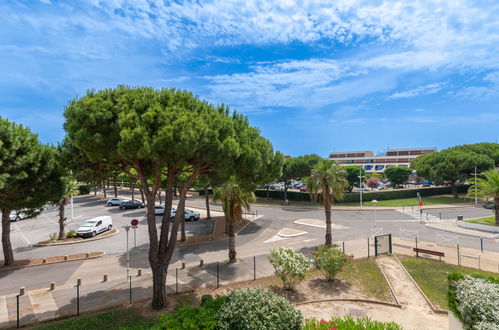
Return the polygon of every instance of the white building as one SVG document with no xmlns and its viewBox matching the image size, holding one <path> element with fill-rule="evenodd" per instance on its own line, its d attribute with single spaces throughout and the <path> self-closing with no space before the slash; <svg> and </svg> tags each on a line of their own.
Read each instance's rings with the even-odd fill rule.
<svg viewBox="0 0 499 330">
<path fill-rule="evenodd" d="M 407 149 L 388 149 L 385 153 L 375 156 L 372 151 L 358 151 L 336 152 L 330 152 L 329 159 L 334 160 L 344 165 L 356 165 L 363 166 L 366 171 L 371 173 L 374 172 L 382 172 L 387 168 L 391 166 L 400 166 L 409 167 L 412 160 L 420 155 L 432 153 L 438 150 L 435 148 L 411 148 Z"/>
</svg>

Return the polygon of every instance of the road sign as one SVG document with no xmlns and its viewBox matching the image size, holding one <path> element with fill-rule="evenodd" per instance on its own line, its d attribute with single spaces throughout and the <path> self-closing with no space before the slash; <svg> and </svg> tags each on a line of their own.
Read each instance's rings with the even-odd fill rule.
<svg viewBox="0 0 499 330">
<path fill-rule="evenodd" d="M 133 219 L 131 222 L 131 225 L 135 227 L 136 226 L 140 223 L 139 222 L 137 219 Z"/>
<path fill-rule="evenodd" d="M 423 206 L 425 204 L 421 201 L 419 201 L 418 204 L 419 206 Z"/>
</svg>

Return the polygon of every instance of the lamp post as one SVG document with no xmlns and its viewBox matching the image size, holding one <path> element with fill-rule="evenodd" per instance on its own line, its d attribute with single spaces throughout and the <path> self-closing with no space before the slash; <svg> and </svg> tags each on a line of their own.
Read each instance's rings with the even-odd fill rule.
<svg viewBox="0 0 499 330">
<path fill-rule="evenodd" d="M 362 172 L 362 168 L 360 168 L 359 171 L 359 177 L 358 175 L 359 181 L 360 198 L 360 207 L 364 206 L 363 205 L 362 194 L 362 177 L 363 179 Z"/>
<path fill-rule="evenodd" d="M 475 165 L 474 172 L 474 178 L 475 182 L 474 187 L 475 206 L 477 206 L 477 188 L 476 184 L 477 178 L 477 168 Z"/>
<path fill-rule="evenodd" d="M 377 205 L 378 201 L 376 200 L 372 200 L 371 203 L 374 204 L 374 227 L 377 227 L 377 215 L 376 211 L 377 209 Z"/>
</svg>

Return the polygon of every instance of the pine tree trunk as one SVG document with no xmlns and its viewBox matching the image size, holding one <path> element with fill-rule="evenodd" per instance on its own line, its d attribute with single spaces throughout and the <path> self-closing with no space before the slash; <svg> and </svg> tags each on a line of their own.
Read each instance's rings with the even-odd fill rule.
<svg viewBox="0 0 499 330">
<path fill-rule="evenodd" d="M 266 198 L 269 199 L 270 199 L 269 194 L 269 185 L 267 185 L 266 192 Z"/>
<path fill-rule="evenodd" d="M 4 255 L 4 266 L 11 265 L 14 263 L 14 257 L 11 243 L 10 238 L 10 214 L 11 210 L 6 209 L 2 209 L 2 243 Z"/>
<path fill-rule="evenodd" d="M 332 244 L 332 233 L 331 210 L 331 205 L 329 201 L 325 201 L 326 203 L 325 207 L 326 225 L 326 229 L 325 242 L 326 246 L 331 246 Z"/>
<path fill-rule="evenodd" d="M 160 310 L 167 307 L 166 281 L 167 272 L 165 270 L 165 266 L 162 261 L 158 260 L 154 262 L 150 262 L 153 278 L 153 292 L 152 307 L 156 310 Z"/>
<path fill-rule="evenodd" d="M 211 219 L 210 211 L 209 198 L 208 191 L 208 187 L 205 187 L 204 190 L 205 196 L 205 200 L 207 215 L 207 219 Z"/>
<path fill-rule="evenodd" d="M 228 226 L 228 236 L 229 249 L 228 253 L 229 259 L 229 263 L 234 263 L 238 260 L 236 258 L 237 252 L 236 254 L 235 237 L 234 222 L 233 220 L 229 220 L 228 222 L 227 220 Z"/>
<path fill-rule="evenodd" d="M 284 203 L 286 206 L 288 201 L 287 194 L 288 186 L 287 181 L 284 181 Z"/>
<path fill-rule="evenodd" d="M 162 203 L 161 190 L 159 190 L 157 194 L 159 201 L 160 206 Z"/>
<path fill-rule="evenodd" d="M 133 202 L 134 200 L 134 194 L 135 186 L 133 182 L 130 183 L 131 187 L 131 196 Z"/>
<path fill-rule="evenodd" d="M 59 206 L 59 231 L 58 240 L 64 240 L 66 237 L 65 228 L 66 224 L 65 223 L 66 219 L 65 214 L 65 208 L 66 202 L 65 200 L 61 202 Z"/>
<path fill-rule="evenodd" d="M 456 186 L 455 182 L 452 182 L 451 185 L 452 190 L 453 198 L 457 198 L 459 197 L 458 194 L 457 186 Z"/>
<path fill-rule="evenodd" d="M 93 188 L 94 188 L 94 198 L 97 194 L 97 184 L 95 184 Z"/>
<path fill-rule="evenodd" d="M 116 199 L 118 196 L 117 180 L 117 177 L 115 176 L 113 176 L 114 193 Z"/>
<path fill-rule="evenodd" d="M 107 194 L 105 180 L 102 181 L 102 186 L 104 197 L 105 198 L 107 198 Z"/>
<path fill-rule="evenodd" d="M 181 212 L 181 242 L 185 242 L 186 241 L 185 224 L 185 209 L 182 209 Z M 178 208 L 177 211 L 178 212 L 179 212 Z"/>
<path fill-rule="evenodd" d="M 142 188 L 140 188 L 141 198 L 143 203 L 145 203 L 145 200 L 144 193 Z"/>
</svg>

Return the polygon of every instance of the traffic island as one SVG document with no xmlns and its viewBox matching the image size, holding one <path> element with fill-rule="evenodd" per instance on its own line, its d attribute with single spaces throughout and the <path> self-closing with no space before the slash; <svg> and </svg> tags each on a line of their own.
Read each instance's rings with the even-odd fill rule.
<svg viewBox="0 0 499 330">
<path fill-rule="evenodd" d="M 1 266 L 0 270 L 5 270 L 22 268 L 34 266 L 44 265 L 65 262 L 93 259 L 101 257 L 105 255 L 105 252 L 98 251 L 100 252 L 90 252 L 75 254 L 60 256 L 55 256 L 43 258 L 17 260 L 11 265 L 5 266 Z"/>
<path fill-rule="evenodd" d="M 72 238 L 68 238 L 64 240 L 58 241 L 60 240 L 47 240 L 39 242 L 32 246 L 39 247 L 54 246 L 74 244 L 80 243 L 84 243 L 111 237 L 116 235 L 120 232 L 117 228 L 113 228 L 111 231 L 107 231 L 101 234 L 91 238 L 77 238 L 79 237 Z"/>
</svg>

